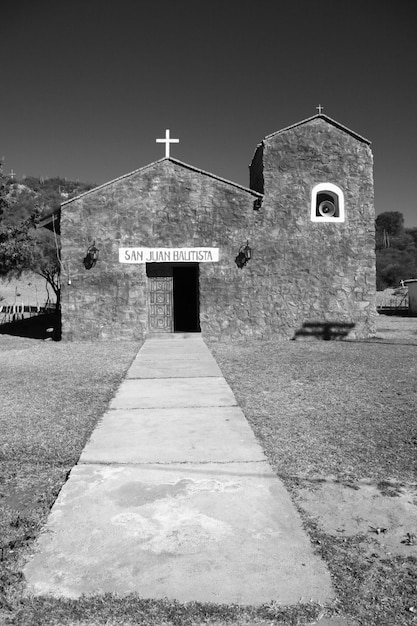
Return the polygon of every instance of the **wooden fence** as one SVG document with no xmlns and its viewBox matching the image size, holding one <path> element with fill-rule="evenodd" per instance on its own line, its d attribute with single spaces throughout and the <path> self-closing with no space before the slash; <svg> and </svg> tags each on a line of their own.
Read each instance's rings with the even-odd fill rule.
<svg viewBox="0 0 417 626">
<path fill-rule="evenodd" d="M 4 305 L 0 306 L 0 324 L 26 319 L 43 314 L 55 312 L 55 305 L 48 303 L 41 306 L 26 305 L 22 304 Z"/>
<path fill-rule="evenodd" d="M 408 289 L 402 291 L 398 290 L 395 292 L 377 300 L 377 310 L 379 313 L 405 315 L 409 314 L 410 310 L 409 307 L 409 302 Z"/>
</svg>

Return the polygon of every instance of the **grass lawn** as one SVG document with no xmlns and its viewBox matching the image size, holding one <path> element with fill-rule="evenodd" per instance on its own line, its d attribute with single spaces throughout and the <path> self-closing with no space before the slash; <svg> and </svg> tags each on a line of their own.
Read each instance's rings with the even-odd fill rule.
<svg viewBox="0 0 417 626">
<path fill-rule="evenodd" d="M 107 596 L 77 600 L 25 599 L 20 571 L 28 548 L 36 537 L 71 467 L 77 462 L 81 450 L 140 346 L 126 342 L 94 344 L 44 342 L 6 335 L 0 336 L 0 623 L 22 625 L 77 624 L 82 626 L 144 624 L 154 625 L 231 624 L 309 624 L 326 612 L 349 616 L 354 624 L 393 626 L 417 623 L 417 560 L 410 542 L 410 553 L 382 552 L 375 536 L 360 534 L 332 534 L 302 507 L 301 492 L 320 493 L 321 485 L 337 485 L 352 492 L 363 482 L 373 486 L 389 502 L 417 480 L 417 319 L 379 318 L 380 340 L 365 342 L 247 342 L 240 344 L 209 344 L 274 469 L 290 490 L 314 545 L 329 566 L 338 598 L 330 608 L 307 604 L 287 608 L 273 605 L 255 608 L 144 600 L 134 596 L 122 598 Z"/>
<path fill-rule="evenodd" d="M 282 343 L 245 343 L 231 348 L 225 344 L 212 347 L 213 352 L 240 405 L 275 469 L 281 477 L 325 477 L 331 475 L 343 481 L 351 481 L 368 478 L 377 481 L 391 480 L 413 482 L 417 477 L 417 394 L 417 346 L 380 343 L 301 341 Z"/>
</svg>

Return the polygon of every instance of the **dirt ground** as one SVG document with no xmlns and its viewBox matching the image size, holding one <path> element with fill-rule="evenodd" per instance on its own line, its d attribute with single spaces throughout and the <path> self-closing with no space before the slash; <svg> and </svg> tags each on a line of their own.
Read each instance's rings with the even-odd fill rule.
<svg viewBox="0 0 417 626">
<path fill-rule="evenodd" d="M 356 535 L 364 535 L 363 548 L 369 554 L 376 553 L 380 556 L 410 556 L 417 557 L 417 483 L 413 485 L 401 485 L 387 484 L 383 485 L 367 484 L 365 480 L 351 486 L 342 485 L 330 479 L 319 483 L 311 488 L 303 488 L 298 493 L 300 506 L 311 516 L 315 518 L 322 530 L 328 534 L 341 537 L 350 537 Z"/>
</svg>

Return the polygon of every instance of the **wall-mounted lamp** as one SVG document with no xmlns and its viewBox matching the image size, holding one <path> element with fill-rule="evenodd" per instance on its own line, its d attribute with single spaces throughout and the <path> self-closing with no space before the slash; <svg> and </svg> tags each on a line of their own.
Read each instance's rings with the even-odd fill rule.
<svg viewBox="0 0 417 626">
<path fill-rule="evenodd" d="M 235 259 L 235 262 L 238 267 L 239 268 L 243 268 L 246 264 L 252 257 L 252 250 L 250 246 L 249 247 L 249 243 L 247 240 L 246 244 L 241 246 L 239 250 L 238 254 Z"/>
<path fill-rule="evenodd" d="M 99 250 L 95 245 L 95 241 L 93 241 L 92 246 L 91 244 L 87 250 L 87 251 L 86 255 L 83 260 L 84 267 L 89 270 L 90 269 L 95 266 L 96 263 L 99 257 Z"/>
</svg>

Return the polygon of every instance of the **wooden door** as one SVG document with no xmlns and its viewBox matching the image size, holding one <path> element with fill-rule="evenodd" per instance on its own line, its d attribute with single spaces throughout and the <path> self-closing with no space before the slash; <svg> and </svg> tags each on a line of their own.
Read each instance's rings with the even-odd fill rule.
<svg viewBox="0 0 417 626">
<path fill-rule="evenodd" d="M 153 276 L 148 278 L 150 282 L 150 298 L 149 321 L 149 327 L 152 332 L 173 332 L 173 276 Z"/>
</svg>

